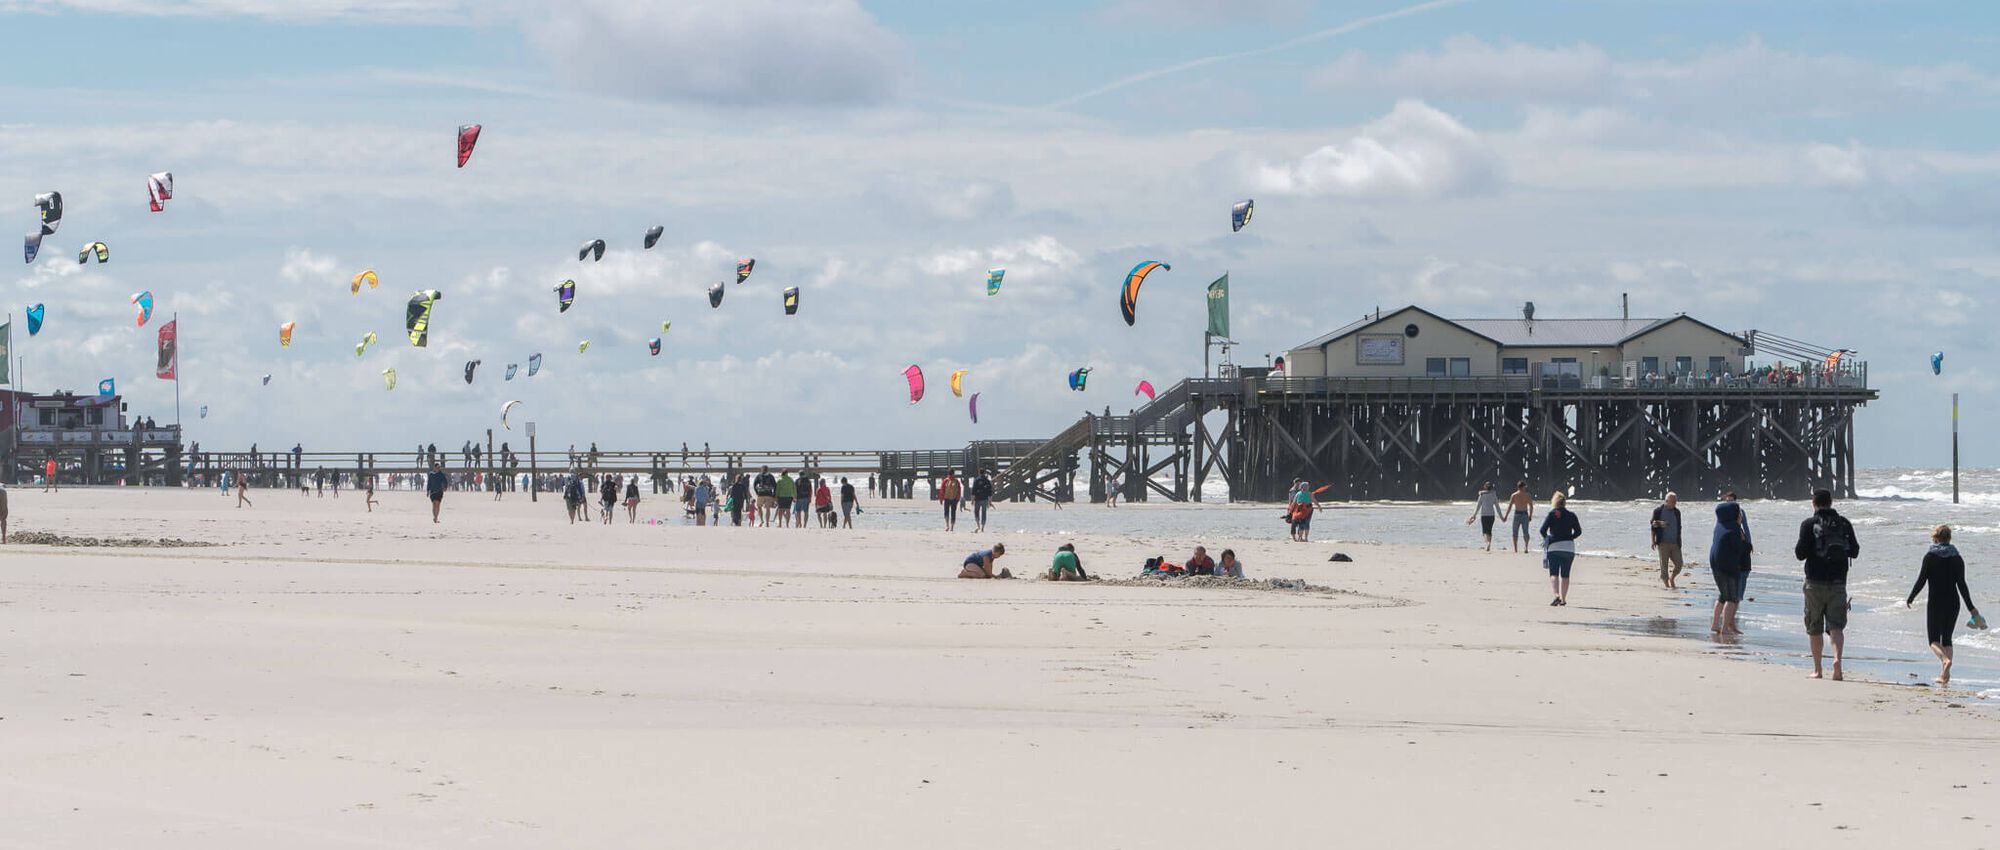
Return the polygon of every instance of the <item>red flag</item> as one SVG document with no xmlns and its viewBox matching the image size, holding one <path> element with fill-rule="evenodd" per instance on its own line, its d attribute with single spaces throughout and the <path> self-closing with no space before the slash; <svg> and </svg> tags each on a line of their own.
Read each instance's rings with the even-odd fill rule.
<svg viewBox="0 0 2000 850">
<path fill-rule="evenodd" d="M 158 351 L 156 376 L 161 379 L 172 380 L 177 378 L 177 319 L 159 326 L 158 335 Z"/>
</svg>

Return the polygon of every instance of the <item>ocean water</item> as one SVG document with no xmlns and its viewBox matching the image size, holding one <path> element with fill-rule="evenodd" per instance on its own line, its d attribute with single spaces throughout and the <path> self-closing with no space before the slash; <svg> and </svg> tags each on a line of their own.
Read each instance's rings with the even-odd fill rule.
<svg viewBox="0 0 2000 850">
<path fill-rule="evenodd" d="M 2000 469 L 1965 470 L 1960 477 L 1961 503 L 1952 505 L 1949 470 L 1883 469 L 1863 471 L 1857 478 L 1857 498 L 1836 505 L 1854 524 L 1864 553 L 1851 569 L 1849 589 L 1855 603 L 1847 632 L 1848 668 L 1854 674 L 1892 683 L 1928 684 L 1937 667 L 1925 644 L 1922 597 L 1912 609 L 1903 608 L 1935 524 L 1953 525 L 1954 541 L 1966 559 L 1972 596 L 1992 618 L 2000 614 Z M 1043 502 L 997 504 L 990 527 L 995 531 L 1070 532 L 1178 537 L 1223 547 L 1249 540 L 1282 540 L 1286 530 L 1276 505 L 1230 504 L 1217 501 L 1200 504 L 1149 503 L 1113 511 L 1099 505 L 1073 504 L 1058 512 Z M 1760 551 L 1739 617 L 1745 636 L 1721 648 L 1728 654 L 1791 663 L 1808 664 L 1800 605 L 1801 568 L 1791 555 L 1799 523 L 1812 514 L 1804 501 L 1763 500 L 1742 503 Z M 1330 551 L 1340 542 L 1393 543 L 1472 548 L 1480 545 L 1476 526 L 1466 526 L 1472 494 L 1465 501 L 1445 503 L 1331 503 L 1315 517 L 1313 540 Z M 1707 641 L 1712 586 L 1705 564 L 1713 513 L 1709 494 L 1682 494 L 1687 559 L 1694 588 L 1676 596 L 1664 593 L 1649 631 Z M 1655 502 L 1575 502 L 1571 503 L 1584 528 L 1577 571 L 1578 593 L 1587 593 L 1592 557 L 1650 561 L 1648 524 Z M 1962 627 L 1955 635 L 1954 686 L 2000 700 L 2000 630 L 1977 632 Z M 870 525 L 918 529 L 938 528 L 939 518 L 931 510 L 893 509 L 875 511 L 862 519 Z M 886 504 L 919 507 L 919 501 Z"/>
</svg>

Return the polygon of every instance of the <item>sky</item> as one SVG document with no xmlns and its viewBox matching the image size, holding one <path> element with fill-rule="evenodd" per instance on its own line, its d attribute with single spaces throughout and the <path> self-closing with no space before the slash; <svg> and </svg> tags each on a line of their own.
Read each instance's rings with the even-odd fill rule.
<svg viewBox="0 0 2000 850">
<path fill-rule="evenodd" d="M 605 449 L 955 448 L 969 440 L 1047 437 L 1087 409 L 1129 409 L 1139 379 L 1162 387 L 1201 371 L 1206 284 L 1231 275 L 1237 362 L 1255 363 L 1375 309 L 1414 303 L 1455 318 L 1514 316 L 1531 299 L 1542 317 L 1615 315 L 1623 292 L 1639 316 L 1688 313 L 1728 330 L 1756 329 L 1860 352 L 1883 396 L 1859 417 L 1859 462 L 1869 467 L 1945 465 L 1951 392 L 1964 394 L 1965 462 L 2000 466 L 1985 424 L 2000 418 L 1999 345 L 1988 323 L 2000 270 L 1999 5 L 1865 0 L 1438 0 L 1020 0 L 1011 3 L 827 0 L 0 0 L 11 70 L 0 86 L 0 212 L 22 234 L 35 226 L 34 194 L 61 190 L 68 214 L 37 260 L 0 276 L 11 311 L 47 304 L 43 333 L 14 335 L 28 388 L 89 391 L 111 376 L 136 414 L 172 419 L 175 384 L 153 378 L 153 328 L 136 329 L 129 295 L 147 289 L 181 325 L 181 419 L 206 449 L 396 450 L 426 442 L 453 447 L 498 427 L 500 405 L 515 398 L 546 449 L 595 442 Z M 402 338 L 403 303 L 415 289 L 441 290 L 428 348 Z M 1149 258 L 1173 265 L 1148 281 L 1135 328 L 1115 308 L 1124 271 Z M 750 256 L 758 271 L 711 310 L 704 292 Z M 167 212 L 147 212 L 143 181 L 156 170 L 176 175 Z M 943 385 L 955 368 L 982 397 L 977 425 Z M 925 402 L 909 406 L 901 371 L 916 362 L 932 379 Z M 455 168 L 457 126 L 485 126 L 470 165 Z M 1254 224 L 1232 234 L 1229 205 L 1254 196 Z M 107 242 L 111 263 L 76 265 L 77 247 Z M 610 247 L 601 262 L 577 262 L 577 246 L 601 237 Z M 554 287 L 577 281 L 575 309 L 558 314 Z M 382 287 L 350 295 L 349 278 L 373 268 Z M 1065 374 L 1092 366 L 1089 392 L 1069 392 Z M 1008 269 L 1001 296 L 984 294 L 990 267 Z M 542 373 L 501 380 L 540 351 Z M 785 286 L 802 290 L 798 316 L 780 309 Z M 353 346 L 369 330 L 382 341 L 359 358 Z M 276 344 L 285 321 L 298 323 L 292 347 Z M 658 358 L 645 347 L 671 321 Z"/>
</svg>

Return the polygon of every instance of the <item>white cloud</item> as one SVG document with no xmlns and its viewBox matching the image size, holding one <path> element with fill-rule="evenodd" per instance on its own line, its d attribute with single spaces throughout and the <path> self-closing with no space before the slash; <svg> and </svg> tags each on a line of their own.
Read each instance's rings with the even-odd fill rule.
<svg viewBox="0 0 2000 850">
<path fill-rule="evenodd" d="M 341 280 L 339 261 L 334 257 L 317 255 L 308 250 L 297 248 L 287 248 L 286 258 L 280 269 L 280 276 L 289 281 L 308 284 L 331 284 Z"/>
<path fill-rule="evenodd" d="M 1864 152 L 1857 144 L 1851 143 L 1844 147 L 1827 144 L 1815 144 L 1808 147 L 1802 155 L 1803 179 L 1810 184 L 1849 188 L 1863 186 L 1870 182 L 1871 171 Z"/>
<path fill-rule="evenodd" d="M 1335 196 L 1371 200 L 1420 200 L 1483 192 L 1500 182 L 1501 161 L 1477 135 L 1450 116 L 1419 101 L 1402 101 L 1386 116 L 1365 126 L 1347 140 L 1317 148 L 1294 162 L 1254 165 L 1250 180 L 1259 191 L 1286 194 Z"/>
<path fill-rule="evenodd" d="M 1448 38 L 1437 50 L 1410 52 L 1385 62 L 1362 53 L 1351 53 L 1314 75 L 1315 84 L 1327 89 L 1371 93 L 1389 90 L 1399 95 L 1440 99 L 1497 100 L 1537 103 L 1608 103 L 1673 111 L 1719 113 L 1735 117 L 1837 115 L 1902 110 L 1963 97 L 1985 100 L 2000 94 L 2000 79 L 1961 63 L 1895 65 L 1838 55 L 1817 55 L 1775 50 L 1758 39 L 1680 59 L 1620 60 L 1593 44 L 1546 47 L 1509 42 L 1491 43 L 1470 35 Z"/>
<path fill-rule="evenodd" d="M 902 43 L 854 0 L 678 0 L 668 3 L 634 3 L 623 0 L 555 0 L 526 16 L 525 35 L 551 62 L 557 72 L 579 87 L 647 99 L 700 101 L 726 105 L 863 103 L 882 100 L 896 89 L 904 72 Z"/>
<path fill-rule="evenodd" d="M 473 26 L 513 23 L 565 81 L 590 92 L 642 99 L 747 106 L 778 104 L 836 105 L 877 102 L 896 92 L 906 72 L 905 46 L 855 0 L 673 0 L 669 2 L 631 2 L 624 0 L 213 0 L 0 0 L 0 13 L 44 11 L 51 7 L 103 14 L 186 17 L 248 17 L 287 22 L 339 21 Z"/>
</svg>

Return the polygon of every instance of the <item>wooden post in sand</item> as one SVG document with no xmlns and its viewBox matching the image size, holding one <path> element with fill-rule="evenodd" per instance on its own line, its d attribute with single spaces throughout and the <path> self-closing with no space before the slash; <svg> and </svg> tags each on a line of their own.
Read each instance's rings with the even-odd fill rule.
<svg viewBox="0 0 2000 850">
<path fill-rule="evenodd" d="M 1959 393 L 1953 393 L 1952 398 L 1952 488 L 1953 504 L 1960 504 L 1959 473 L 1959 436 L 1958 431 L 1959 409 Z"/>
<path fill-rule="evenodd" d="M 530 463 L 530 484 L 531 502 L 538 502 L 539 484 L 536 462 L 536 432 L 535 423 L 531 421 L 527 423 L 527 433 L 530 443 L 529 447 Z"/>
</svg>

